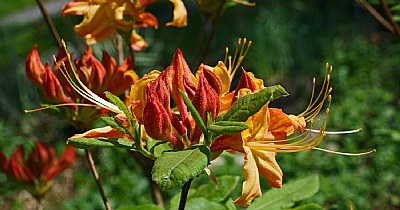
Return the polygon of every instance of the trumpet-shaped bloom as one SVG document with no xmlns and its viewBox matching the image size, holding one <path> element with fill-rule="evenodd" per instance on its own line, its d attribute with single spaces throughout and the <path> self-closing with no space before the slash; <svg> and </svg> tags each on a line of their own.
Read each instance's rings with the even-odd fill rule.
<svg viewBox="0 0 400 210">
<path fill-rule="evenodd" d="M 85 38 L 88 45 L 94 44 L 107 38 L 119 31 L 130 34 L 130 41 L 132 49 L 139 51 L 148 45 L 145 40 L 133 30 L 138 27 L 158 27 L 158 22 L 155 16 L 148 12 L 145 12 L 145 7 L 154 2 L 153 0 L 140 1 L 122 0 L 76 0 L 66 4 L 63 8 L 61 15 L 76 15 L 83 16 L 82 22 L 74 27 L 78 35 Z M 170 1 L 174 4 L 174 20 L 166 25 L 176 26 L 179 27 L 186 26 L 186 8 L 181 0 Z"/>
<path fill-rule="evenodd" d="M 35 142 L 35 145 L 32 151 L 28 155 L 28 159 L 24 159 L 24 149 L 22 146 L 17 148 L 8 160 L 0 150 L 0 171 L 4 172 L 8 176 L 16 180 L 27 184 L 29 191 L 35 196 L 41 196 L 46 193 L 50 186 L 50 182 L 53 178 L 55 176 L 72 165 L 75 158 L 75 152 L 73 147 L 67 146 L 59 158 L 57 158 L 54 149 L 39 142 Z"/>
</svg>

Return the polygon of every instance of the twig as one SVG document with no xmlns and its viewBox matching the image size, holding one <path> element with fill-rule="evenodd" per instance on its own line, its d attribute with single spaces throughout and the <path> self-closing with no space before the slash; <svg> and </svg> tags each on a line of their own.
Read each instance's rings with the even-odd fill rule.
<svg viewBox="0 0 400 210">
<path fill-rule="evenodd" d="M 85 149 L 86 157 L 88 161 L 89 167 L 90 165 L 90 169 L 95 179 L 97 186 L 99 190 L 105 206 L 106 210 L 111 210 L 111 209 L 110 205 L 106 196 L 103 188 L 98 174 L 96 168 L 95 164 L 90 151 L 89 149 Z"/>
<path fill-rule="evenodd" d="M 193 180 L 193 178 L 190 179 L 186 182 L 182 188 L 181 196 L 180 200 L 179 207 L 178 209 L 180 210 L 184 210 L 185 208 L 186 203 L 191 183 Z"/>
<path fill-rule="evenodd" d="M 205 17 L 201 24 L 200 29 L 197 36 L 196 46 L 194 51 L 194 55 L 192 63 L 193 65 L 197 65 L 197 61 L 200 53 L 203 40 L 204 33 L 205 31 L 206 23 L 208 22 L 209 18 L 207 17 Z"/>
<path fill-rule="evenodd" d="M 44 6 L 43 2 L 40 0 L 36 0 L 37 3 L 39 7 L 45 21 L 55 40 L 55 41 L 59 47 L 62 47 L 61 43 L 61 39 L 53 22 L 45 7 Z"/>
<path fill-rule="evenodd" d="M 201 62 L 204 62 L 205 60 L 209 49 L 212 41 L 215 35 L 217 27 L 219 20 L 222 15 L 222 9 L 225 2 L 226 1 L 223 1 L 218 9 L 216 16 L 213 20 L 212 23 L 212 28 L 207 40 L 203 53 L 201 57 Z"/>
<path fill-rule="evenodd" d="M 396 23 L 394 19 L 391 11 L 386 1 L 384 0 L 380 0 L 381 4 L 383 8 L 383 10 L 385 13 L 387 17 L 390 21 L 394 29 L 394 30 L 393 34 L 394 33 L 398 36 L 400 37 L 400 28 L 398 24 Z"/>
<path fill-rule="evenodd" d="M 377 12 L 374 7 L 371 6 L 371 4 L 364 0 L 357 0 L 357 2 L 367 10 L 372 16 L 386 28 L 393 33 L 395 33 L 395 29 L 394 28 L 391 24 L 391 23 L 387 21 L 384 17 Z"/>
</svg>

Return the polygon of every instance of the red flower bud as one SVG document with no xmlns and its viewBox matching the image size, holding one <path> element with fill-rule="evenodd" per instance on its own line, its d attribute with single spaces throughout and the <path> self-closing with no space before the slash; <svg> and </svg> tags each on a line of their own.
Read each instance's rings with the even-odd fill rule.
<svg viewBox="0 0 400 210">
<path fill-rule="evenodd" d="M 99 61 L 93 56 L 92 51 L 90 46 L 88 46 L 82 58 L 82 59 L 76 61 L 75 64 L 77 68 L 77 72 L 81 81 L 90 89 L 95 93 L 100 94 L 103 92 L 103 81 L 106 75 L 106 70 L 100 61 Z"/>
<path fill-rule="evenodd" d="M 44 95 L 50 100 L 56 102 L 72 102 L 72 100 L 64 94 L 63 89 L 59 81 L 53 73 L 51 69 L 50 65 L 47 61 L 46 64 L 46 68 L 43 80 L 43 85 Z"/>
<path fill-rule="evenodd" d="M 220 78 L 211 70 L 212 68 L 203 64 L 202 63 L 199 67 L 198 72 L 203 74 L 205 78 L 209 84 L 215 91 L 218 95 L 220 95 L 222 90 L 222 82 Z"/>
<path fill-rule="evenodd" d="M 193 98 L 192 102 L 194 106 L 199 113 L 203 121 L 207 124 L 207 116 L 210 112 L 213 120 L 217 117 L 220 107 L 220 105 L 219 96 L 206 80 L 202 72 L 199 77 L 199 85 L 197 89 L 196 93 Z M 192 142 L 198 142 L 199 139 L 201 135 L 201 133 L 197 125 L 194 132 L 194 133 L 191 139 Z"/>
<path fill-rule="evenodd" d="M 45 69 L 41 61 L 37 50 L 36 51 L 37 45 L 34 45 L 32 49 L 27 58 L 26 63 L 26 73 L 28 77 L 34 84 L 38 86 L 42 86 L 43 80 L 43 76 L 45 73 Z"/>
<path fill-rule="evenodd" d="M 183 143 L 175 135 L 172 130 L 172 125 L 171 121 L 169 117 L 170 116 L 168 112 L 160 101 L 158 97 L 152 89 L 152 88 L 147 87 L 147 102 L 144 108 L 143 117 L 143 124 L 145 128 L 148 135 L 152 138 L 164 141 L 169 141 L 178 148 L 183 148 Z"/>
</svg>

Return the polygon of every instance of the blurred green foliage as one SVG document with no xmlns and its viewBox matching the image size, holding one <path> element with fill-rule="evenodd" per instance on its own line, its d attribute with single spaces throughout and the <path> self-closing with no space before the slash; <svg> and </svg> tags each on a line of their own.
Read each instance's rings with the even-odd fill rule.
<svg viewBox="0 0 400 210">
<path fill-rule="evenodd" d="M 313 1 L 291 0 L 285 1 L 259 0 L 256 7 L 235 6 L 226 10 L 219 26 L 206 63 L 212 65 L 224 58 L 224 46 L 233 47 L 238 37 L 244 36 L 253 41 L 253 45 L 243 65 L 245 69 L 264 79 L 268 85 L 281 84 L 291 95 L 271 105 L 283 107 L 287 113 L 300 113 L 305 107 L 311 92 L 312 77 L 316 77 L 318 82 L 323 77 L 325 62 L 329 62 L 333 67 L 332 85 L 334 90 L 328 130 L 346 130 L 362 128 L 364 132 L 351 135 L 328 136 L 319 147 L 346 152 L 361 152 L 376 148 L 377 152 L 373 155 L 358 157 L 339 156 L 315 151 L 308 151 L 292 154 L 278 154 L 277 159 L 284 173 L 284 182 L 312 174 L 320 174 L 320 190 L 316 195 L 308 199 L 309 203 L 316 203 L 327 209 L 375 209 L 400 209 L 400 184 L 398 177 L 400 173 L 400 129 L 400 112 L 399 108 L 400 94 L 400 39 L 386 31 L 365 11 L 353 1 Z M 25 115 L 21 110 L 39 107 L 40 96 L 34 87 L 25 77 L 24 69 L 25 57 L 36 42 L 43 60 L 51 60 L 50 55 L 56 53 L 56 47 L 42 19 L 36 19 L 26 23 L 2 23 L 0 33 L 0 93 L 2 97 L 0 101 L 0 149 L 10 152 L 19 144 L 38 139 L 62 148 L 67 137 L 73 134 L 71 128 L 53 117 L 39 113 Z M 151 200 L 149 185 L 139 166 L 126 150 L 99 149 L 94 151 L 95 160 L 98 165 L 100 175 L 112 206 L 116 208 L 148 204 Z M 193 3 L 188 3 L 189 26 L 182 29 L 170 28 L 162 26 L 169 17 L 162 12 L 166 2 L 160 2 L 148 9 L 159 15 L 160 26 L 158 30 L 147 29 L 142 31 L 151 46 L 137 55 L 141 74 L 153 69 L 161 70 L 169 64 L 176 49 L 181 48 L 185 57 L 194 70 L 196 65 L 192 62 L 195 45 L 201 19 Z M 71 175 L 74 179 L 72 193 L 61 202 L 59 209 L 103 209 L 101 199 L 87 166 L 83 151 L 79 150 L 80 155 Z M 73 26 L 77 19 L 55 15 L 54 20 L 63 38 L 69 42 L 78 56 L 84 49 L 82 40 L 73 34 Z M 15 197 L 20 191 L 4 175 L 0 173 L 0 206 L 7 206 L 13 209 L 24 209 Z M 243 180 L 242 167 L 232 155 L 224 153 L 222 161 L 210 168 L 216 176 L 228 174 L 241 177 L 239 183 Z M 193 189 L 211 181 L 203 174 L 193 182 Z M 95 46 L 94 53 L 100 55 L 100 49 L 107 49 L 107 43 Z M 164 195 L 167 201 L 180 191 L 166 191 Z M 230 194 L 233 199 L 240 194 L 241 183 Z M 266 179 L 261 177 L 263 191 L 269 189 Z M 57 182 L 62 183 L 62 179 L 58 177 Z M 2 17 L 8 13 L 1 13 Z"/>
</svg>

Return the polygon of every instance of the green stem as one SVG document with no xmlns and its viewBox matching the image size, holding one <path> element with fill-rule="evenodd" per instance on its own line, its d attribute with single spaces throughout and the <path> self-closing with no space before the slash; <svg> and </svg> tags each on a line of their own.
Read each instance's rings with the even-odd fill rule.
<svg viewBox="0 0 400 210">
<path fill-rule="evenodd" d="M 193 180 L 193 178 L 190 179 L 186 182 L 182 188 L 181 196 L 180 200 L 179 207 L 178 209 L 180 210 L 184 210 L 185 208 L 185 207 L 187 200 L 188 194 L 191 184 L 191 183 Z"/>
</svg>

